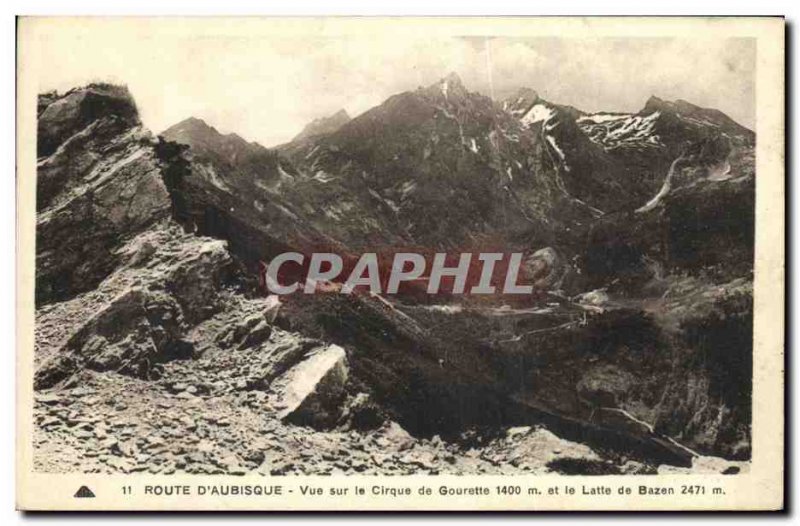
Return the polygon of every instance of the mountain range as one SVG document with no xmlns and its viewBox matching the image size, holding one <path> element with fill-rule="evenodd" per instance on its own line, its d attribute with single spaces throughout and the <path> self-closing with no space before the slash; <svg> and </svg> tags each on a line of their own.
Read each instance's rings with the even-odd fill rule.
<svg viewBox="0 0 800 526">
<path fill-rule="evenodd" d="M 456 74 L 452 74 L 431 86 L 397 95 L 352 120 L 342 113 L 313 123 L 296 140 L 268 152 L 235 136 L 224 136 L 192 117 L 164 131 L 163 138 L 189 146 L 197 170 L 204 170 L 208 177 L 187 181 L 186 193 L 211 184 L 218 186 L 213 206 L 222 215 L 258 224 L 260 229 L 305 251 L 326 245 L 345 251 L 411 246 L 441 249 L 476 249 L 490 245 L 523 251 L 557 244 L 567 260 L 584 254 L 587 238 L 597 229 L 646 205 L 662 191 L 673 163 L 678 161 L 669 183 L 673 196 L 687 186 L 753 174 L 754 134 L 717 110 L 700 108 L 684 101 L 666 102 L 653 96 L 637 114 L 590 113 L 541 99 L 533 90 L 525 89 L 501 102 L 467 90 Z M 193 221 L 213 236 L 216 227 L 205 226 L 207 211 L 193 211 Z M 238 152 L 242 160 L 233 163 L 228 152 Z M 270 257 L 256 250 L 251 259 Z M 324 126 L 328 132 L 308 132 Z"/>
</svg>

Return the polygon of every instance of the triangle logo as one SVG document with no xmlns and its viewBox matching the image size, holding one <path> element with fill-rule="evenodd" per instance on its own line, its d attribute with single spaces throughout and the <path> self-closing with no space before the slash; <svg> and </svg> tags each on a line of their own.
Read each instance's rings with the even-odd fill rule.
<svg viewBox="0 0 800 526">
<path fill-rule="evenodd" d="M 78 498 L 94 498 L 95 494 L 85 485 L 80 487 L 73 497 Z"/>
</svg>

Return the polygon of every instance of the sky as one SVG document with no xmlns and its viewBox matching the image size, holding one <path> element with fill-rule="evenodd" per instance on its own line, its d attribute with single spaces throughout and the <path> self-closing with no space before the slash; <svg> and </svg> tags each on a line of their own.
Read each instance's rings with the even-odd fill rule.
<svg viewBox="0 0 800 526">
<path fill-rule="evenodd" d="M 754 39 L 622 38 L 572 38 L 444 37 L 429 34 L 333 37 L 197 35 L 186 32 L 167 32 L 141 25 L 116 27 L 112 32 L 76 27 L 44 34 L 38 41 L 39 91 L 65 90 L 97 80 L 126 84 L 134 96 L 144 124 L 156 134 L 191 115 L 204 120 L 224 133 L 233 132 L 269 147 L 291 140 L 309 121 L 344 109 L 354 117 L 397 93 L 430 85 L 452 72 L 459 74 L 468 90 L 502 99 L 524 86 L 535 90 L 545 99 L 590 111 L 637 112 L 652 94 L 667 100 L 681 99 L 723 111 L 738 122 L 752 129 L 755 123 L 755 43 Z"/>
</svg>

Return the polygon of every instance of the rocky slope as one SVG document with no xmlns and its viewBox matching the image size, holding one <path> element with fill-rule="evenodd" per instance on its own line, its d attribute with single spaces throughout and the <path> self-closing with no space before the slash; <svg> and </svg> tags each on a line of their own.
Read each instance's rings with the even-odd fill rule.
<svg viewBox="0 0 800 526">
<path fill-rule="evenodd" d="M 398 95 L 352 120 L 341 116 L 313 123 L 292 143 L 270 150 L 191 118 L 154 137 L 141 127 L 133 100 L 124 88 L 100 84 L 40 97 L 37 197 L 36 460 L 39 469 L 96 471 L 317 473 L 652 472 L 664 465 L 742 469 L 702 455 L 749 459 L 754 198 L 754 135 L 717 111 L 652 98 L 637 115 L 594 114 L 546 101 L 527 88 L 503 103 L 469 91 L 454 74 L 431 86 Z M 397 297 L 326 294 L 267 297 L 259 284 L 260 264 L 282 251 L 332 250 L 349 257 L 366 250 L 392 252 L 405 246 L 426 252 L 495 249 L 526 253 L 524 280 L 536 284 L 536 293 L 527 298 L 427 296 L 405 292 Z"/>
</svg>

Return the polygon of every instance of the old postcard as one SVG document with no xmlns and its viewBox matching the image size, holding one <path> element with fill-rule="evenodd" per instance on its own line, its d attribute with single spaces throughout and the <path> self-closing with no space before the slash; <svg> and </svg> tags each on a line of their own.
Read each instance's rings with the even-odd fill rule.
<svg viewBox="0 0 800 526">
<path fill-rule="evenodd" d="M 18 382 L 17 507 L 29 510 L 779 510 L 784 503 L 784 20 L 771 18 L 20 18 L 18 22 Z"/>
</svg>

